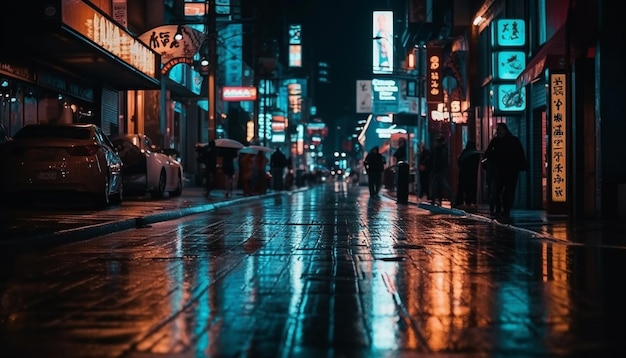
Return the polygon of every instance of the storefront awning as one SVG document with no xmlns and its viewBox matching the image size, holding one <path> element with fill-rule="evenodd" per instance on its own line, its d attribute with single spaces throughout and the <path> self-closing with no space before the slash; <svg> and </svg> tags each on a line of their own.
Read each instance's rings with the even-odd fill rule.
<svg viewBox="0 0 626 358">
<path fill-rule="evenodd" d="M 43 4 L 29 0 L 23 0 L 19 2 L 3 2 L 0 8 L 3 31 L 0 35 L 3 50 L 2 56 L 16 63 L 33 64 L 39 67 L 48 67 L 78 78 L 118 90 L 143 89 L 160 89 L 160 55 L 108 16 L 89 3 L 81 1 L 65 0 Z M 7 11 L 7 4 L 17 7 L 16 11 Z"/>
<path fill-rule="evenodd" d="M 143 73 L 124 62 L 99 49 L 62 34 L 43 34 L 34 39 L 29 39 L 29 46 L 21 46 L 12 57 L 27 59 L 32 63 L 44 64 L 75 77 L 92 82 L 109 86 L 117 90 L 144 89 L 160 89 L 160 80 Z M 160 76 L 159 72 L 155 73 Z"/>
<path fill-rule="evenodd" d="M 518 89 L 531 83 L 541 75 L 543 74 L 545 69 L 565 69 L 567 64 L 566 62 L 567 38 L 566 25 L 562 25 L 557 31 L 533 56 L 528 63 L 526 67 L 521 74 L 517 77 L 516 82 Z"/>
</svg>

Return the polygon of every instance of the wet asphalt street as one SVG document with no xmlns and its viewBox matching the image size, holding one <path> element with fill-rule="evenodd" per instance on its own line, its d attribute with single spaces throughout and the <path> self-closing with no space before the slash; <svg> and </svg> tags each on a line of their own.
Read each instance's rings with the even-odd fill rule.
<svg viewBox="0 0 626 358">
<path fill-rule="evenodd" d="M 365 187 L 330 182 L 307 190 L 244 200 L 176 220 L 145 223 L 118 232 L 22 253 L 3 263 L 0 279 L 0 351 L 3 357 L 398 357 L 426 356 L 483 357 L 597 357 L 625 355 L 626 286 L 622 271 L 626 256 L 625 248 L 554 240 L 472 217 L 427 211 L 415 205 L 401 205 L 386 197 L 370 198 Z M 123 207 L 102 213 L 100 220 L 119 212 Z"/>
</svg>

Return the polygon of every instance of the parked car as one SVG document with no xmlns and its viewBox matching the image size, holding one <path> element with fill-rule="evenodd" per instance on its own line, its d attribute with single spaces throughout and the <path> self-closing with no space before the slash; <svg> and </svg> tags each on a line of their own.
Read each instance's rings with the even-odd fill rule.
<svg viewBox="0 0 626 358">
<path fill-rule="evenodd" d="M 152 141 L 146 134 L 119 134 L 110 137 L 124 164 L 123 177 L 124 186 L 126 194 L 144 195 L 149 194 L 155 198 L 162 198 L 167 191 L 170 197 L 176 197 L 182 195 L 183 185 L 183 168 L 175 153 L 167 154 L 156 145 Z"/>
<path fill-rule="evenodd" d="M 98 126 L 91 124 L 33 124 L 22 127 L 9 141 L 0 145 L 0 175 L 2 183 L 0 190 L 12 198 L 18 199 L 29 194 L 56 193 L 78 194 L 77 197 L 83 198 L 85 193 L 90 195 L 96 204 L 103 207 L 113 204 L 120 204 L 123 198 L 122 161 L 108 137 Z"/>
</svg>

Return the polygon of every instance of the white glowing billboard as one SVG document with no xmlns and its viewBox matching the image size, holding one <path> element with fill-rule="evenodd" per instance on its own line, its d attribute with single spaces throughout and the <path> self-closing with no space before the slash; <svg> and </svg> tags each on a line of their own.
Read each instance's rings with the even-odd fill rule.
<svg viewBox="0 0 626 358">
<path fill-rule="evenodd" d="M 372 62 L 374 74 L 389 74 L 393 72 L 394 57 L 393 42 L 394 35 L 393 22 L 393 11 L 373 11 L 373 31 L 372 35 L 373 47 L 373 62 Z"/>
</svg>

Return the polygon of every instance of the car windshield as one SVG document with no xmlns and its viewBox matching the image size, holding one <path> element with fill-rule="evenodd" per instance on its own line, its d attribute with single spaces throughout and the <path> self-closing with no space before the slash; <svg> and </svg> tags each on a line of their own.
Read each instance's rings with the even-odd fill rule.
<svg viewBox="0 0 626 358">
<path fill-rule="evenodd" d="M 91 131 L 87 128 L 82 127 L 60 126 L 47 126 L 27 126 L 22 128 L 14 135 L 13 139 L 34 138 L 50 138 L 73 139 L 78 139 L 82 140 L 91 138 Z"/>
</svg>

